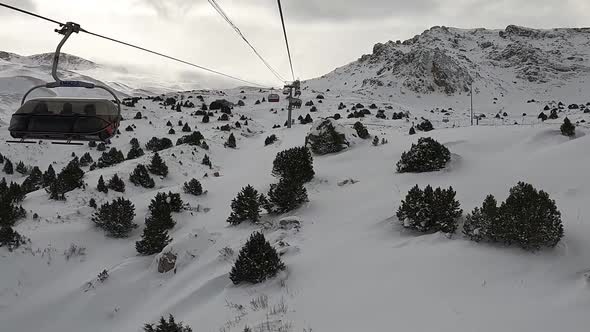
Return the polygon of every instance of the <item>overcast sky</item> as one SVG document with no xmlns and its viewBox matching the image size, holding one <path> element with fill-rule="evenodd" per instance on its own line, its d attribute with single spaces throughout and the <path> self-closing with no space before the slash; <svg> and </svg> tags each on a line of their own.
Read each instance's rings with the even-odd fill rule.
<svg viewBox="0 0 590 332">
<path fill-rule="evenodd" d="M 481 27 L 490 28 L 503 28 L 510 24 L 540 28 L 589 26 L 590 0 L 282 0 L 284 13 L 293 56 L 295 74 L 302 79 L 320 76 L 371 51 L 374 43 L 410 38 L 435 25 L 441 25 L 465 28 Z M 88 30 L 134 43 L 245 79 L 268 84 L 277 82 L 268 70 L 206 0 L 0 0 L 61 21 L 75 21 Z M 216 0 L 221 7 L 265 58 L 285 77 L 291 77 L 275 0 Z M 150 66 L 154 72 L 187 70 L 185 77 L 197 76 L 199 70 L 183 67 L 170 61 L 83 34 L 73 36 L 63 51 L 101 63 Z M 60 37 L 53 31 L 55 25 L 0 8 L 0 49 L 26 55 L 53 51 Z"/>
</svg>

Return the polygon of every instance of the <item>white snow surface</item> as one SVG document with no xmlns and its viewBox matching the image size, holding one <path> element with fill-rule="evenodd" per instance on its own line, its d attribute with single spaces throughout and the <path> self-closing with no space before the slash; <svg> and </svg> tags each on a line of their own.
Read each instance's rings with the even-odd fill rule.
<svg viewBox="0 0 590 332">
<path fill-rule="evenodd" d="M 232 130 L 237 140 L 236 150 L 223 147 L 229 133 L 214 129 L 222 124 L 213 117 L 208 125 L 191 115 L 192 109 L 174 112 L 144 98 L 133 108 L 124 108 L 121 133 L 111 144 L 127 154 L 130 138 L 137 137 L 143 146 L 152 136 L 169 137 L 174 143 L 182 134 L 179 119 L 202 132 L 211 150 L 179 145 L 159 153 L 171 169 L 168 178 L 156 179 L 156 189 L 136 188 L 127 178 L 137 163 L 147 163 L 152 154 L 114 166 L 85 173 L 86 188 L 67 193 L 67 202 L 52 202 L 43 190 L 28 194 L 23 204 L 29 215 L 18 223 L 16 230 L 31 239 L 31 244 L 12 252 L 0 247 L 0 331 L 21 332 L 106 331 L 141 331 L 143 324 L 153 322 L 170 313 L 197 331 L 242 331 L 247 324 L 255 331 L 581 331 L 587 331 L 590 324 L 590 219 L 589 135 L 585 135 L 590 115 L 579 109 L 568 110 L 567 104 L 586 104 L 590 97 L 576 89 L 589 87 L 588 79 L 543 91 L 536 88 L 505 89 L 505 98 L 491 99 L 498 90 L 475 94 L 478 113 L 487 114 L 478 126 L 468 127 L 468 96 L 435 92 L 421 97 L 390 97 L 380 89 L 349 91 L 327 81 L 304 82 L 302 100 L 314 100 L 319 112 L 310 113 L 314 120 L 340 113 L 344 117 L 337 122 L 349 128 L 360 120 L 372 134 L 389 141 L 374 148 L 370 139 L 360 141 L 340 153 L 314 157 L 315 178 L 306 186 L 310 201 L 288 215 L 264 215 L 260 224 L 227 225 L 231 201 L 247 183 L 264 193 L 277 179 L 271 175 L 272 161 L 279 151 L 301 145 L 313 124 L 271 128 L 286 121 L 286 102 L 253 104 L 269 92 L 251 88 L 216 91 L 184 91 L 169 96 L 183 96 L 201 106 L 195 96 L 202 95 L 207 104 L 221 97 L 236 102 L 245 95 L 245 107 L 234 107 L 231 125 L 245 114 L 250 125 Z M 394 214 L 408 190 L 414 185 L 453 186 L 465 215 L 492 193 L 500 202 L 518 181 L 526 181 L 550 194 L 561 212 L 566 234 L 556 248 L 532 253 L 517 248 L 467 241 L 460 232 L 450 237 L 440 233 L 424 235 L 404 231 Z M 176 272 L 157 273 L 157 256 L 139 256 L 134 248 L 145 224 L 148 204 L 158 191 L 180 192 L 191 209 L 172 215 L 177 223 L 170 235 L 174 241 L 164 250 L 178 254 Z M 287 270 L 262 284 L 233 286 L 228 276 L 234 259 L 251 233 L 260 229 L 281 253 Z M 397 174 L 394 167 L 401 154 L 422 136 L 431 136 L 448 147 L 453 155 L 449 167 L 437 173 Z M 89 151 L 96 161 L 101 153 L 86 146 L 57 146 L 44 142 L 36 145 L 0 143 L 0 153 L 14 161 L 46 168 L 51 163 L 58 172 L 72 157 Z M 109 238 L 91 222 L 90 197 L 100 205 L 121 195 L 134 203 L 137 227 L 126 240 Z M 7 122 L 19 99 L 13 95 L 30 84 L 31 78 L 18 78 L 0 79 L 0 119 Z M 348 119 L 346 110 L 336 110 L 341 101 L 349 108 L 359 102 L 366 107 L 372 103 L 385 110 L 388 120 L 375 119 L 376 110 L 361 119 Z M 116 173 L 126 181 L 126 193 L 99 193 L 95 188 L 100 174 L 107 179 Z M 536 117 L 547 103 L 553 107 L 560 100 L 566 105 L 558 120 L 540 122 Z M 208 194 L 196 197 L 182 193 L 182 184 L 194 177 L 200 180 Z M 422 117 L 432 120 L 435 131 L 408 136 L 410 126 Z M 559 126 L 566 115 L 579 126 L 574 140 L 560 135 Z M 63 253 L 73 245 L 85 248 L 85 255 L 68 257 Z M 410 111 L 411 120 L 389 120 L 394 111 Z M 280 227 L 280 219 L 299 221 L 301 227 Z M 200 164 L 205 153 L 212 157 L 213 170 Z M 264 139 L 274 133 L 279 141 L 265 148 Z M 8 181 L 24 181 L 18 173 L 5 175 Z M 97 280 L 97 274 L 106 269 L 110 276 L 103 282 Z M 256 298 L 268 298 L 268 306 L 253 305 Z M 171 121 L 178 134 L 168 135 L 167 120 Z M 326 98 L 321 104 L 314 98 L 320 89 Z M 0 135 L 3 140 L 10 138 L 3 124 Z M 293 112 L 306 117 L 309 106 Z M 133 120 L 138 110 L 148 119 Z M 134 132 L 123 131 L 130 124 L 138 126 Z M 493 118 L 499 112 L 508 114 L 501 119 Z M 446 116 L 439 111 L 452 108 Z"/>
</svg>

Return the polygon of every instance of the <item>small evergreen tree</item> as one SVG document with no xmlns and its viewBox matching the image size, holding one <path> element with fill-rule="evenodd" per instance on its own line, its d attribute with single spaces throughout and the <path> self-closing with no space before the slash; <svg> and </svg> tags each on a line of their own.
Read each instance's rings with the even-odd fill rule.
<svg viewBox="0 0 590 332">
<path fill-rule="evenodd" d="M 190 194 L 196 196 L 202 195 L 203 191 L 201 183 L 196 179 L 192 178 L 189 182 L 185 182 L 183 188 L 184 192 L 188 194 Z"/>
<path fill-rule="evenodd" d="M 106 151 L 106 147 L 105 143 L 101 142 L 102 143 L 99 143 L 97 147 L 97 151 L 101 152 Z"/>
<path fill-rule="evenodd" d="M 205 114 L 202 119 L 202 123 L 209 123 L 210 119 L 208 114 Z"/>
<path fill-rule="evenodd" d="M 561 132 L 562 135 L 566 136 L 571 137 L 575 136 L 575 125 L 571 123 L 571 121 L 566 117 L 564 120 L 564 121 L 560 128 Z"/>
<path fill-rule="evenodd" d="M 366 139 L 370 137 L 370 135 L 366 127 L 359 121 L 357 121 L 354 125 L 353 127 L 357 133 L 358 136 L 362 139 Z"/>
<path fill-rule="evenodd" d="M 92 148 L 97 147 L 97 145 L 96 141 L 92 140 L 90 142 L 89 140 L 88 147 Z"/>
<path fill-rule="evenodd" d="M 132 183 L 137 186 L 140 186 L 146 188 L 155 188 L 155 183 L 153 179 L 149 174 L 147 169 L 143 164 L 139 164 L 130 175 L 129 180 Z"/>
<path fill-rule="evenodd" d="M 291 211 L 308 201 L 307 191 L 301 182 L 287 178 L 281 178 L 277 184 L 271 184 L 268 195 L 269 199 L 273 206 L 273 212 L 283 213 Z"/>
<path fill-rule="evenodd" d="M 296 147 L 282 151 L 277 154 L 273 163 L 272 174 L 276 177 L 289 179 L 296 182 L 305 183 L 311 181 L 315 174 L 313 167 L 313 158 L 308 148 L 304 147 Z"/>
<path fill-rule="evenodd" d="M 212 165 L 212 164 L 208 155 L 205 155 L 202 160 L 202 164 L 210 167 L 211 169 Z"/>
<path fill-rule="evenodd" d="M 146 219 L 146 226 L 143 231 L 142 235 L 141 240 L 136 242 L 136 248 L 137 252 L 143 255 L 152 255 L 160 252 L 172 241 L 168 235 L 167 229 L 161 227 L 160 221 L 155 219 L 155 217 L 151 216 Z"/>
<path fill-rule="evenodd" d="M 43 187 L 49 187 L 56 179 L 56 174 L 52 166 L 53 165 L 49 165 L 47 170 L 43 175 Z"/>
<path fill-rule="evenodd" d="M 125 184 L 123 180 L 119 178 L 117 174 L 115 174 L 109 181 L 107 187 L 112 190 L 118 192 L 122 193 L 125 192 Z"/>
<path fill-rule="evenodd" d="M 236 226 L 244 221 L 249 221 L 255 223 L 259 221 L 260 217 L 260 212 L 259 193 L 252 186 L 248 185 L 238 193 L 236 198 L 232 200 L 231 206 L 232 212 L 227 221 L 229 223 Z"/>
<path fill-rule="evenodd" d="M 182 132 L 191 132 L 192 130 L 188 124 L 189 123 L 185 123 L 183 127 L 182 128 Z"/>
<path fill-rule="evenodd" d="M 409 135 L 412 135 L 416 134 L 415 128 L 412 126 L 409 131 Z"/>
<path fill-rule="evenodd" d="M 246 282 L 256 284 L 264 281 L 277 275 L 280 271 L 285 269 L 285 265 L 281 260 L 277 252 L 265 238 L 262 233 L 257 232 L 253 234 L 240 251 L 239 255 L 230 273 L 230 280 L 236 285 L 242 282 Z"/>
<path fill-rule="evenodd" d="M 235 137 L 233 133 L 231 133 L 227 141 L 224 145 L 226 147 L 232 148 L 236 148 L 236 141 Z"/>
<path fill-rule="evenodd" d="M 413 144 L 410 150 L 402 153 L 401 159 L 397 162 L 397 170 L 399 173 L 412 172 L 416 173 L 436 171 L 444 168 L 451 158 L 450 151 L 443 145 L 431 138 L 427 137 L 420 137 L 417 144 Z"/>
<path fill-rule="evenodd" d="M 97 209 L 97 204 L 95 199 L 93 198 L 92 197 L 89 201 L 89 207 L 94 208 L 92 209 Z"/>
<path fill-rule="evenodd" d="M 125 160 L 123 153 L 115 148 L 111 148 L 108 152 L 103 152 L 102 156 L 98 159 L 97 164 L 98 168 L 104 168 L 112 166 L 121 163 Z"/>
<path fill-rule="evenodd" d="M 3 167 L 3 171 L 7 174 L 9 174 L 9 175 L 14 173 L 14 170 L 12 162 L 9 159 L 5 158 L 5 162 Z"/>
<path fill-rule="evenodd" d="M 172 206 L 169 196 L 165 193 L 159 191 L 150 203 L 149 208 L 151 215 L 152 222 L 156 224 L 158 228 L 165 229 L 171 229 L 175 226 L 175 222 L 173 219 L 171 214 L 176 206 Z"/>
<path fill-rule="evenodd" d="M 150 139 L 146 145 L 146 149 L 153 152 L 158 152 L 172 147 L 173 145 L 172 141 L 170 139 L 166 138 L 165 137 L 160 139 L 156 137 L 152 137 L 152 139 Z"/>
<path fill-rule="evenodd" d="M 28 177 L 23 181 L 22 188 L 24 192 L 29 193 L 38 190 L 42 187 L 43 183 L 43 174 L 39 168 L 39 167 L 36 166 L 32 168 L 30 173 Z"/>
<path fill-rule="evenodd" d="M 188 326 L 184 326 L 182 322 L 178 323 L 175 322 L 174 317 L 170 314 L 167 322 L 164 317 L 161 317 L 158 324 L 145 324 L 143 331 L 146 332 L 192 332 L 192 328 Z"/>
<path fill-rule="evenodd" d="M 93 163 L 94 161 L 92 157 L 89 152 L 86 152 L 80 159 L 80 166 L 82 167 L 86 167 Z"/>
<path fill-rule="evenodd" d="M 492 237 L 496 238 L 498 219 L 497 221 L 498 213 L 498 208 L 496 198 L 492 195 L 488 195 L 484 201 L 481 208 L 476 207 L 472 212 L 466 216 L 466 220 L 463 227 L 463 234 L 472 240 L 478 242 L 484 239 Z"/>
<path fill-rule="evenodd" d="M 162 159 L 156 151 L 151 160 L 149 167 L 148 165 L 148 170 L 153 174 L 160 176 L 165 177 L 168 175 L 168 168 L 164 161 Z"/>
<path fill-rule="evenodd" d="M 558 117 L 557 111 L 556 109 L 552 109 L 550 112 L 549 119 L 558 119 L 559 115 Z"/>
<path fill-rule="evenodd" d="M 379 144 L 379 140 L 378 136 L 375 136 L 372 142 L 373 146 L 378 146 Z"/>
<path fill-rule="evenodd" d="M 103 176 L 101 175 L 99 178 L 97 186 L 97 189 L 99 192 L 108 193 L 108 188 L 105 183 Z"/>
<path fill-rule="evenodd" d="M 550 199 L 549 195 L 543 191 L 538 191 L 530 184 L 519 182 L 516 186 L 510 189 L 510 194 L 506 201 L 502 203 L 499 209 L 499 217 L 500 231 L 495 234 L 497 240 L 502 241 L 507 244 L 516 243 L 524 249 L 538 250 L 542 247 L 555 247 L 564 234 L 561 218 L 561 213 L 558 211 L 554 200 Z"/>
<path fill-rule="evenodd" d="M 92 221 L 100 228 L 104 229 L 110 237 L 121 238 L 127 237 L 131 230 L 138 226 L 132 222 L 135 216 L 135 207 L 130 201 L 123 198 L 118 198 L 110 203 L 106 203 L 101 206 L 97 212 L 93 214 Z"/>
<path fill-rule="evenodd" d="M 26 166 L 21 160 L 18 164 L 17 162 L 16 171 L 16 172 L 21 174 L 22 175 L 26 175 L 28 171 Z"/>
<path fill-rule="evenodd" d="M 130 142 L 131 146 L 131 148 L 128 153 L 127 156 L 127 160 L 131 160 L 136 159 L 144 155 L 144 152 L 140 145 L 139 140 L 138 142 L 137 138 L 132 138 Z"/>
<path fill-rule="evenodd" d="M 277 138 L 275 134 L 273 134 L 269 136 L 265 139 L 265 146 L 269 146 L 268 145 L 272 144 L 277 141 Z"/>
<path fill-rule="evenodd" d="M 204 140 L 204 136 L 198 131 L 194 132 L 189 135 L 186 135 L 178 139 L 176 143 L 177 146 L 183 144 L 187 144 L 193 146 L 199 146 L 201 145 L 203 140 Z"/>
</svg>

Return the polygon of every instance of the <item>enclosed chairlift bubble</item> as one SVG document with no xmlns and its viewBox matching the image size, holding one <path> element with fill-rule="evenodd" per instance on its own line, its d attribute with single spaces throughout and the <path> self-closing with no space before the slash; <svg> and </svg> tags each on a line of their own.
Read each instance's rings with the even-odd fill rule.
<svg viewBox="0 0 590 332">
<path fill-rule="evenodd" d="M 269 102 L 279 102 L 280 100 L 280 96 L 277 94 L 269 94 L 267 99 L 268 99 Z"/>
</svg>

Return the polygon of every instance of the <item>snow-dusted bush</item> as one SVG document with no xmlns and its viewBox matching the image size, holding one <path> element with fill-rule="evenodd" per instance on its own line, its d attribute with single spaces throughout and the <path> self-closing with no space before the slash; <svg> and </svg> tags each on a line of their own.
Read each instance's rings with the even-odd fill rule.
<svg viewBox="0 0 590 332">
<path fill-rule="evenodd" d="M 236 261 L 230 272 L 230 279 L 235 285 L 245 282 L 256 284 L 264 281 L 277 275 L 280 271 L 285 269 L 285 265 L 281 260 L 277 252 L 265 238 L 262 233 L 256 232 L 250 238 L 242 248 Z"/>
<path fill-rule="evenodd" d="M 571 122 L 567 116 L 564 120 L 564 121 L 560 128 L 561 132 L 562 135 L 566 136 L 571 137 L 575 136 L 575 125 L 571 123 Z"/>
<path fill-rule="evenodd" d="M 355 130 L 357 134 L 361 139 L 365 139 L 370 137 L 370 135 L 366 127 L 359 121 L 357 121 L 354 125 L 353 127 Z"/>
<path fill-rule="evenodd" d="M 195 131 L 188 135 L 186 135 L 178 139 L 176 143 L 177 147 L 178 145 L 187 144 L 193 146 L 197 146 L 201 145 L 201 141 L 204 140 L 204 136 L 202 135 L 200 131 Z"/>
<path fill-rule="evenodd" d="M 149 172 L 156 175 L 160 176 L 165 177 L 168 175 L 168 167 L 166 164 L 157 152 L 153 155 L 150 164 L 148 167 Z"/>
<path fill-rule="evenodd" d="M 235 137 L 233 133 L 231 133 L 228 138 L 226 142 L 224 144 L 225 147 L 234 148 L 236 148 L 236 141 Z"/>
<path fill-rule="evenodd" d="M 302 182 L 287 178 L 281 178 L 278 183 L 270 185 L 270 189 L 268 193 L 270 204 L 264 207 L 268 212 L 283 213 L 291 211 L 297 208 L 302 204 L 308 201 L 307 192 Z"/>
<path fill-rule="evenodd" d="M 132 183 L 137 186 L 140 186 L 146 188 L 154 188 L 155 184 L 145 165 L 140 164 L 136 166 L 136 167 L 130 175 L 129 180 Z"/>
<path fill-rule="evenodd" d="M 275 134 L 273 134 L 269 136 L 265 139 L 265 146 L 271 145 L 272 144 L 277 141 L 277 138 Z"/>
<path fill-rule="evenodd" d="M 416 124 L 416 129 L 420 130 L 425 132 L 432 131 L 434 128 L 432 124 L 429 120 L 425 119 L 423 119 L 423 121 L 417 125 Z"/>
<path fill-rule="evenodd" d="M 410 150 L 402 153 L 401 158 L 397 164 L 397 170 L 399 173 L 412 172 L 416 173 L 436 171 L 444 168 L 451 158 L 450 151 L 443 145 L 431 138 L 427 137 L 423 137 L 419 139 L 417 144 L 413 144 Z"/>
<path fill-rule="evenodd" d="M 171 140 L 167 138 L 162 138 L 152 137 L 152 139 L 150 139 L 146 145 L 146 149 L 150 151 L 156 152 L 161 151 L 165 149 L 172 148 L 173 144 Z"/>
<path fill-rule="evenodd" d="M 193 178 L 189 182 L 185 182 L 183 186 L 183 189 L 185 193 L 190 194 L 196 196 L 202 195 L 203 193 L 202 185 L 201 184 L 198 180 Z"/>
<path fill-rule="evenodd" d="M 118 198 L 110 203 L 106 203 L 101 206 L 98 211 L 93 214 L 92 221 L 100 228 L 104 229 L 110 237 L 121 238 L 127 237 L 131 230 L 137 227 L 133 220 L 135 216 L 135 207 L 130 201 L 123 198 Z"/>
<path fill-rule="evenodd" d="M 97 164 L 98 168 L 104 168 L 112 166 L 121 163 L 125 160 L 123 153 L 119 150 L 115 148 L 111 148 L 108 152 L 103 152 L 102 156 L 98 159 Z"/>
<path fill-rule="evenodd" d="M 273 162 L 272 174 L 277 177 L 284 178 L 301 183 L 309 182 L 314 177 L 315 173 L 313 167 L 313 158 L 308 148 L 304 147 L 296 147 L 282 151 L 277 154 Z"/>
<path fill-rule="evenodd" d="M 398 209 L 397 213 L 397 217 L 405 228 L 413 229 L 422 232 L 426 232 L 441 231 L 445 233 L 453 233 L 457 230 L 458 220 L 462 213 L 459 202 L 455 200 L 455 192 L 452 187 L 445 189 L 437 188 L 435 191 L 429 184 L 423 191 L 416 184 L 408 193 Z"/>
<path fill-rule="evenodd" d="M 233 225 L 237 225 L 245 221 L 249 221 L 255 223 L 259 221 L 260 217 L 260 194 L 252 186 L 248 185 L 243 188 L 231 202 L 231 207 L 232 211 L 231 214 L 227 220 L 227 222 Z"/>
<path fill-rule="evenodd" d="M 321 155 L 338 152 L 348 147 L 350 144 L 347 139 L 345 129 L 341 124 L 336 123 L 334 119 L 327 118 L 316 122 L 306 137 L 306 147 L 310 148 L 313 153 Z"/>
<path fill-rule="evenodd" d="M 145 324 L 143 328 L 143 332 L 192 332 L 191 327 L 187 325 L 185 326 L 182 322 L 176 323 L 174 317 L 170 314 L 167 322 L 164 317 L 161 317 L 158 324 Z"/>
<path fill-rule="evenodd" d="M 494 242 L 501 242 L 509 245 L 514 243 L 525 249 L 537 250 L 543 247 L 555 247 L 564 234 L 561 218 L 561 214 L 557 209 L 555 202 L 545 191 L 538 191 L 530 184 L 519 182 L 515 187 L 511 188 L 509 197 L 498 207 L 493 197 L 488 196 L 481 209 L 476 208 L 467 218 L 464 228 L 464 234 L 474 241 L 484 240 Z"/>
<path fill-rule="evenodd" d="M 112 190 L 118 192 L 122 193 L 125 192 L 125 184 L 123 180 L 116 174 L 114 174 L 112 178 L 108 181 L 107 188 Z"/>
</svg>

